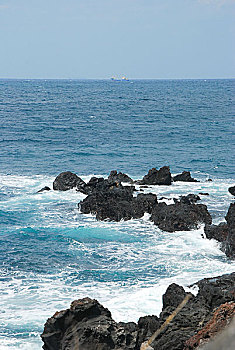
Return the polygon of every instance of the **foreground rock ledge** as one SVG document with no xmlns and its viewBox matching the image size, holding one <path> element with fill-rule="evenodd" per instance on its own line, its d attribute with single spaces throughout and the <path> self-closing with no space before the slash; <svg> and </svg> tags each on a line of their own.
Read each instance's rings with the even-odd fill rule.
<svg viewBox="0 0 235 350">
<path fill-rule="evenodd" d="M 70 309 L 57 312 L 50 318 L 46 322 L 42 336 L 44 350 L 73 350 L 77 349 L 88 350 L 139 350 L 142 343 L 147 340 L 163 323 L 166 319 L 175 309 L 188 293 L 185 292 L 184 288 L 176 284 L 171 284 L 167 289 L 163 297 L 163 308 L 159 317 L 155 316 L 149 316 L 141 317 L 137 324 L 133 322 L 125 323 L 121 322 L 117 323 L 112 319 L 110 311 L 102 306 L 98 301 L 88 298 L 76 300 L 72 303 Z M 204 279 L 195 284 L 200 288 L 196 297 L 192 295 L 189 301 L 186 305 L 169 325 L 167 329 L 157 337 L 151 345 L 154 350 L 181 350 L 196 349 L 201 339 L 206 338 L 207 330 L 210 331 L 209 338 L 214 336 L 217 332 L 221 325 L 232 320 L 235 312 L 234 304 L 235 300 L 235 273 L 232 273 L 217 277 Z M 227 317 L 225 323 L 223 317 Z"/>
</svg>

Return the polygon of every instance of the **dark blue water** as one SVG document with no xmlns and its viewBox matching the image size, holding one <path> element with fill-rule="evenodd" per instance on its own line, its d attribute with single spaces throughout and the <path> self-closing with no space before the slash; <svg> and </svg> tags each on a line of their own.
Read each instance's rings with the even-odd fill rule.
<svg viewBox="0 0 235 350">
<path fill-rule="evenodd" d="M 144 314 L 158 314 L 161 309 L 161 296 L 170 283 L 175 282 L 186 286 L 204 277 L 214 276 L 235 270 L 235 263 L 227 259 L 217 243 L 202 238 L 203 227 L 193 231 L 172 233 L 163 232 L 151 223 L 147 214 L 142 219 L 125 222 L 97 222 L 93 216 L 79 213 L 77 203 L 85 197 L 76 191 L 35 193 L 46 185 L 51 187 L 54 179 L 61 171 L 72 170 L 87 181 L 92 174 L 105 176 L 113 169 L 126 172 L 134 178 L 140 178 L 152 167 L 170 166 L 173 174 L 189 169 L 200 182 L 196 183 L 175 183 L 170 186 L 154 186 L 148 190 L 168 199 L 189 193 L 209 192 L 209 196 L 202 196 L 202 202 L 207 205 L 215 223 L 222 222 L 232 199 L 227 188 L 235 183 L 234 170 L 234 104 L 235 80 L 132 81 L 128 82 L 59 80 L 0 80 L 0 115 L 1 120 L 0 155 L 0 350 L 40 350 L 42 345 L 40 338 L 44 322 L 57 310 L 68 308 L 72 300 L 87 296 L 97 299 L 110 309 L 116 320 L 135 321 Z M 212 178 L 213 182 L 207 182 L 208 177 Z"/>
<path fill-rule="evenodd" d="M 234 120 L 235 80 L 184 80 L 116 82 L 109 81 L 29 80 L 15 80 L 7 81 L 1 80 L 0 85 L 1 141 L 1 163 L 4 172 L 12 174 L 53 174 L 68 169 L 85 175 L 93 173 L 106 173 L 115 167 L 122 171 L 126 171 L 133 175 L 142 175 L 151 167 L 159 167 L 165 164 L 170 165 L 174 172 L 189 169 L 193 171 L 197 170 L 224 177 L 230 177 L 234 172 Z"/>
</svg>

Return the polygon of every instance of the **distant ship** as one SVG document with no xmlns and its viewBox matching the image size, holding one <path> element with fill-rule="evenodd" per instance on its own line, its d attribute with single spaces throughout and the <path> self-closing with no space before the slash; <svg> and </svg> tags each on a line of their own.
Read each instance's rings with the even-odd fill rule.
<svg viewBox="0 0 235 350">
<path fill-rule="evenodd" d="M 127 77 L 123 76 L 122 78 L 118 78 L 114 76 L 110 78 L 112 79 L 110 80 L 115 81 L 129 81 L 129 79 Z"/>
</svg>

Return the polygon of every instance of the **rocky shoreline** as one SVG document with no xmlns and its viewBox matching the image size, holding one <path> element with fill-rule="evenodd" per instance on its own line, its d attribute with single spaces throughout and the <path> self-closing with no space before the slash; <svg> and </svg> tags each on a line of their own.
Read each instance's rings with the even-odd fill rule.
<svg viewBox="0 0 235 350">
<path fill-rule="evenodd" d="M 87 183 L 75 174 L 70 172 L 65 172 L 58 175 L 53 184 L 53 190 L 65 191 L 74 188 L 87 196 L 77 205 L 83 214 L 94 214 L 97 220 L 104 220 L 117 221 L 143 217 L 145 213 L 149 213 L 149 219 L 162 230 L 170 232 L 195 229 L 204 224 L 205 237 L 209 239 L 215 239 L 221 243 L 221 248 L 230 259 L 235 259 L 235 203 L 230 204 L 224 222 L 213 226 L 211 216 L 205 204 L 196 203 L 201 199 L 198 195 L 190 193 L 177 199 L 173 198 L 173 203 L 167 204 L 159 200 L 154 193 L 143 193 L 145 188 L 152 185 L 165 185 L 169 186 L 175 181 L 194 182 L 199 182 L 187 171 L 173 177 L 166 166 L 159 169 L 153 168 L 140 180 L 135 181 L 125 174 L 112 170 L 107 179 L 94 177 Z M 58 312 L 46 322 L 42 337 L 44 350 L 58 350 L 81 349 L 86 350 L 131 349 L 136 350 L 140 349 L 142 344 L 158 329 L 182 301 L 188 293 L 179 285 L 171 284 L 163 296 L 163 307 L 160 316 L 149 316 L 141 317 L 137 324 L 133 322 L 126 323 L 113 321 L 109 310 L 104 308 L 98 301 L 87 298 L 76 300 L 72 303 L 70 309 Z M 194 284 L 198 289 L 197 295 L 190 295 L 190 299 L 186 305 L 169 325 L 154 341 L 148 349 L 169 350 L 189 350 L 197 348 L 206 342 L 230 322 L 235 314 L 235 272 L 231 274 L 202 280 Z M 235 195 L 233 186 L 228 189 L 231 196 Z M 46 186 L 38 192 L 47 191 L 51 189 Z M 201 193 L 201 195 L 208 195 L 208 193 Z"/>
<path fill-rule="evenodd" d="M 185 306 L 168 326 L 151 344 L 151 348 L 155 350 L 189 350 L 196 349 L 210 340 L 220 331 L 231 322 L 235 314 L 235 272 L 217 277 L 203 279 L 193 285 L 199 288 L 196 296 L 184 290 L 184 288 L 176 284 L 171 284 L 167 289 L 163 297 L 163 307 L 159 317 L 154 315 L 142 317 L 138 320 L 138 323 L 130 322 L 126 323 L 122 322 L 117 323 L 112 318 L 110 311 L 102 306 L 97 300 L 86 298 L 73 301 L 69 309 L 57 312 L 50 318 L 46 322 L 42 336 L 44 350 L 70 350 L 74 349 L 91 350 L 139 350 L 142 344 L 149 339 L 152 335 L 164 322 L 182 301 L 189 293 L 191 297 Z"/>
</svg>

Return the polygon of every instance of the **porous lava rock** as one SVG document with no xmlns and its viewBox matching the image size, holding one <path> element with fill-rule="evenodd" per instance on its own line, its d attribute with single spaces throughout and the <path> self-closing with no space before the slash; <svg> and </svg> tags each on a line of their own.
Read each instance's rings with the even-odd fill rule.
<svg viewBox="0 0 235 350">
<path fill-rule="evenodd" d="M 77 188 L 79 190 L 83 190 L 86 185 L 86 183 L 79 177 L 75 174 L 69 171 L 65 172 L 63 172 L 59 174 L 56 178 L 53 183 L 53 188 L 54 190 L 65 191 L 69 190 L 73 188 Z"/>
<path fill-rule="evenodd" d="M 201 200 L 200 196 L 193 194 L 189 194 L 185 196 L 180 196 L 180 202 L 186 204 L 194 204 L 198 201 Z"/>
<path fill-rule="evenodd" d="M 225 217 L 226 222 L 221 223 L 218 225 L 210 225 L 206 224 L 204 228 L 204 230 L 206 238 L 211 239 L 213 238 L 222 243 L 221 246 L 222 251 L 224 251 L 229 258 L 234 259 L 235 259 L 235 203 L 231 203 L 229 207 L 228 211 Z"/>
<path fill-rule="evenodd" d="M 227 238 L 228 234 L 228 226 L 226 222 L 223 222 L 218 225 L 210 225 L 206 224 L 204 228 L 205 235 L 207 239 L 214 239 L 220 242 L 224 242 Z"/>
<path fill-rule="evenodd" d="M 183 201 L 179 201 L 169 205 L 163 202 L 158 204 L 153 207 L 152 214 L 150 218 L 154 223 L 156 225 L 161 229 L 169 232 L 189 230 L 193 229 L 197 229 L 202 223 L 211 224 L 212 220 L 211 216 L 207 209 L 206 205 L 201 204 L 187 203 L 187 204 Z"/>
<path fill-rule="evenodd" d="M 110 311 L 102 306 L 98 301 L 89 298 L 86 298 L 73 301 L 69 309 L 55 313 L 52 317 L 48 319 L 45 325 L 43 334 L 41 336 L 44 343 L 43 348 L 45 350 L 70 350 L 74 349 L 91 350 L 107 350 L 112 349 L 116 350 L 127 349 L 134 349 L 136 340 L 137 328 L 136 323 L 117 323 L 112 319 Z"/>
<path fill-rule="evenodd" d="M 138 181 L 137 183 L 141 185 L 171 185 L 172 181 L 171 172 L 170 174 L 170 169 L 168 166 L 164 166 L 158 170 L 155 168 L 150 169 L 148 172 L 148 174 L 143 177 L 143 179 Z"/>
<path fill-rule="evenodd" d="M 231 203 L 228 210 L 227 214 L 225 218 L 227 222 L 228 228 L 228 234 L 227 239 L 225 242 L 225 252 L 227 256 L 233 259 L 235 259 L 235 203 Z"/>
<path fill-rule="evenodd" d="M 235 186 L 230 187 L 228 189 L 229 193 L 233 195 L 234 197 L 235 195 Z"/>
<path fill-rule="evenodd" d="M 91 350 L 140 350 L 141 344 L 149 339 L 153 334 L 175 310 L 188 293 L 191 297 L 183 308 L 160 334 L 156 338 L 150 345 L 155 350 L 189 350 L 194 349 L 200 339 L 205 338 L 207 333 L 210 337 L 219 331 L 226 323 L 230 319 L 234 312 L 235 296 L 235 273 L 215 277 L 202 279 L 193 285 L 198 285 L 199 293 L 195 296 L 190 293 L 185 291 L 184 288 L 174 283 L 169 286 L 163 296 L 163 308 L 159 317 L 153 315 L 140 318 L 137 324 L 133 322 L 126 323 L 122 322 L 117 323 L 111 318 L 111 313 L 94 299 L 87 298 L 76 300 L 72 303 L 70 309 L 58 312 L 46 321 L 42 337 L 44 350 L 70 350 L 74 349 Z"/>
<path fill-rule="evenodd" d="M 209 342 L 213 338 L 220 333 L 226 327 L 230 324 L 235 315 L 235 302 L 229 302 L 219 306 L 214 312 L 211 318 L 203 328 L 196 334 L 192 337 L 186 341 L 185 345 L 184 350 L 191 350 L 196 349 Z"/>
<path fill-rule="evenodd" d="M 173 181 L 176 182 L 176 181 L 191 182 L 199 182 L 199 181 L 191 177 L 191 173 L 188 171 L 183 171 L 182 173 L 177 175 L 173 177 Z"/>
<path fill-rule="evenodd" d="M 111 170 L 109 177 L 108 175 L 108 180 L 111 182 L 116 182 L 114 181 L 122 182 L 131 183 L 131 184 L 135 182 L 128 176 L 128 175 L 121 172 L 117 172 L 117 170 L 113 170 L 112 172 Z"/>
<path fill-rule="evenodd" d="M 82 213 L 86 214 L 90 213 L 95 214 L 98 220 L 113 220 L 111 221 L 129 220 L 133 218 L 139 218 L 143 216 L 145 212 L 151 212 L 153 207 L 157 202 L 157 196 L 153 194 L 138 194 L 137 197 L 133 197 L 134 186 L 123 186 L 118 182 L 111 183 L 106 180 L 107 188 L 103 183 L 101 188 L 97 188 L 89 195 L 85 199 L 79 203 L 79 208 Z"/>
</svg>

